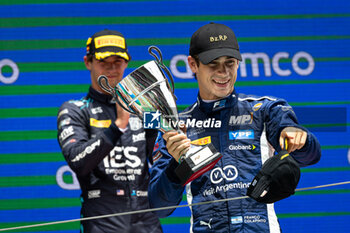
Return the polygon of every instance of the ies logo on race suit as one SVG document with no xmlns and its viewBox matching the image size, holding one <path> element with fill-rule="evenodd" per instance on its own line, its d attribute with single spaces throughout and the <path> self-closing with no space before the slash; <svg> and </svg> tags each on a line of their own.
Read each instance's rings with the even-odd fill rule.
<svg viewBox="0 0 350 233">
<path fill-rule="evenodd" d="M 142 175 L 142 168 L 144 165 L 138 155 L 138 147 L 130 146 L 116 146 L 109 154 L 109 155 L 104 158 L 103 162 L 105 169 L 105 174 L 111 174 L 114 180 L 119 181 L 134 181 L 137 177 Z"/>
<path fill-rule="evenodd" d="M 160 116 L 161 116 L 160 112 L 158 110 L 155 112 L 144 112 L 144 128 L 147 129 L 160 129 L 161 125 L 161 120 Z"/>
</svg>

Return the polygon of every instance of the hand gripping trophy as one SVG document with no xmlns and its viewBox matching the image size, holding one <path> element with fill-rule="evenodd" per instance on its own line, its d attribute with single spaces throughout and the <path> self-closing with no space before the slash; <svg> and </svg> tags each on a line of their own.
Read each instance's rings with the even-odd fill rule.
<svg viewBox="0 0 350 233">
<path fill-rule="evenodd" d="M 163 64 L 161 51 L 156 46 L 149 46 L 148 53 L 156 59 L 146 63 L 135 70 L 128 75 L 113 88 L 109 85 L 107 77 L 102 75 L 99 77 L 98 82 L 102 89 L 111 94 L 118 103 L 121 106 L 127 111 L 138 116 L 144 123 L 144 128 L 152 128 L 157 129 L 162 132 L 173 131 L 177 131 L 183 133 L 180 128 L 178 123 L 180 122 L 176 104 L 176 98 L 174 94 L 174 82 L 171 74 L 167 67 Z M 214 167 L 222 156 L 211 143 L 205 146 L 198 146 L 192 145 L 189 151 L 185 154 L 181 156 L 180 163 L 175 171 L 183 186 L 184 185 L 200 176 L 207 171 Z M 168 78 L 171 80 L 171 86 L 169 85 Z M 159 57 L 153 52 L 155 51 L 158 53 Z"/>
</svg>

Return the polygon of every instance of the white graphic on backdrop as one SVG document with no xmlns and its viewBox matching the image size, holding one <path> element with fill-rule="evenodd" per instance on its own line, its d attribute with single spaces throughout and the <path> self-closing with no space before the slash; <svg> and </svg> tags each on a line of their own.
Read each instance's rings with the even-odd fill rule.
<svg viewBox="0 0 350 233">
<path fill-rule="evenodd" d="M 259 61 L 262 61 L 263 73 L 266 78 L 272 76 L 272 71 L 274 71 L 277 75 L 282 76 L 288 76 L 292 75 L 292 70 L 299 75 L 304 76 L 310 75 L 313 71 L 315 67 L 315 63 L 313 57 L 308 53 L 304 51 L 300 51 L 292 56 L 287 52 L 279 52 L 274 55 L 271 60 L 268 54 L 262 52 L 252 53 L 242 53 L 242 62 L 240 62 L 239 72 L 240 76 L 244 78 L 248 76 L 247 71 L 248 66 L 251 67 L 252 77 L 259 77 L 262 75 L 259 69 Z M 176 55 L 171 59 L 170 63 L 170 67 L 171 71 L 175 77 L 182 79 L 190 79 L 194 77 L 188 63 L 186 55 Z M 185 71 L 181 72 L 178 68 L 178 62 L 185 62 Z M 283 69 L 280 65 L 281 59 L 290 60 L 292 63 L 283 66 Z M 301 67 L 298 63 L 302 61 L 308 65 Z"/>
<path fill-rule="evenodd" d="M 11 84 L 15 82 L 18 78 L 19 74 L 19 69 L 16 63 L 9 59 L 4 59 L 0 60 L 0 82 L 4 83 L 5 84 Z M 2 71 L 3 67 L 9 67 L 12 69 L 12 73 L 11 76 L 7 77 L 3 75 Z"/>
<path fill-rule="evenodd" d="M 77 178 L 75 173 L 70 169 L 68 165 L 64 165 L 57 170 L 56 175 L 56 181 L 59 187 L 66 190 L 76 190 L 80 189 L 80 186 Z M 71 175 L 73 179 L 73 183 L 66 183 L 63 178 L 64 174 Z"/>
</svg>

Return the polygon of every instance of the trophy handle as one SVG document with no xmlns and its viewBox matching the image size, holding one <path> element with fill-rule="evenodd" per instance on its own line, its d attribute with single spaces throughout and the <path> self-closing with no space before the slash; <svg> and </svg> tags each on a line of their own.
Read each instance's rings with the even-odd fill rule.
<svg viewBox="0 0 350 233">
<path fill-rule="evenodd" d="M 98 78 L 98 83 L 102 89 L 108 93 L 109 93 L 113 96 L 113 100 L 115 100 L 123 109 L 131 114 L 135 114 L 134 112 L 127 108 L 121 103 L 115 90 L 110 85 L 106 76 L 102 75 L 101 74 Z"/>
<path fill-rule="evenodd" d="M 155 59 L 158 65 L 163 69 L 162 72 L 165 71 L 171 82 L 171 87 L 167 81 L 167 84 L 173 95 L 176 101 L 176 99 L 177 99 L 174 93 L 174 81 L 172 76 L 170 72 L 167 67 L 163 64 L 163 59 L 162 54 L 159 48 L 155 46 L 150 46 L 148 49 L 149 54 L 153 56 Z M 158 53 L 159 57 L 155 54 L 152 50 L 154 50 Z M 163 74 L 165 77 L 164 73 Z"/>
<path fill-rule="evenodd" d="M 114 93 L 113 88 L 109 85 L 108 78 L 106 76 L 102 75 L 101 74 L 98 78 L 98 83 L 101 88 L 105 91 L 110 94 L 114 97 Z"/>
</svg>

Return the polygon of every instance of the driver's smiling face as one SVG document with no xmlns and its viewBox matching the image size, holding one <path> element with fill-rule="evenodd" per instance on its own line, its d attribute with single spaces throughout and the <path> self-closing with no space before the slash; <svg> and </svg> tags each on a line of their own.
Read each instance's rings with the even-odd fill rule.
<svg viewBox="0 0 350 233">
<path fill-rule="evenodd" d="M 216 59 L 212 61 L 206 65 L 199 61 L 199 65 L 195 64 L 190 65 L 192 70 L 196 75 L 198 81 L 199 91 L 201 98 L 207 100 L 214 100 L 223 98 L 229 95 L 233 91 L 237 76 L 237 71 L 239 64 L 238 60 L 231 57 L 224 56 Z M 195 65 L 195 67 L 191 66 Z"/>
</svg>

